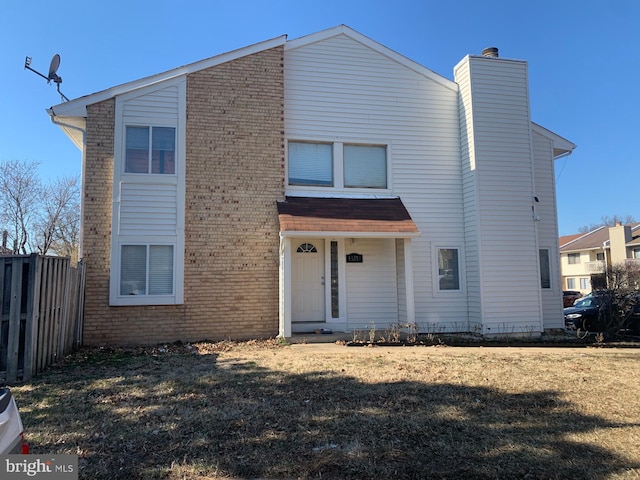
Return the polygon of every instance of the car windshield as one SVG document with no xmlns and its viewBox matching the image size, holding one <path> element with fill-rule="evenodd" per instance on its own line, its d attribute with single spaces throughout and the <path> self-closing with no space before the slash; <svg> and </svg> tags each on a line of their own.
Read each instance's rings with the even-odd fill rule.
<svg viewBox="0 0 640 480">
<path fill-rule="evenodd" d="M 588 307 L 595 306 L 597 305 L 597 301 L 595 298 L 591 297 L 587 297 L 587 298 L 580 299 L 578 300 L 574 303 L 574 307 Z"/>
</svg>

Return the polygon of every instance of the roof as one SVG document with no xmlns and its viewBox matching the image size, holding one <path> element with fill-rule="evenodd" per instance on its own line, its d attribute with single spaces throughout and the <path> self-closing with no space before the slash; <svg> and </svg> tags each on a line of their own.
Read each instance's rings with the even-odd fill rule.
<svg viewBox="0 0 640 480">
<path fill-rule="evenodd" d="M 400 64 L 419 73 L 425 77 L 454 91 L 458 91 L 458 84 L 446 78 L 344 25 L 340 25 L 292 40 L 286 40 L 288 36 L 284 35 L 215 56 L 160 73 L 123 84 L 50 107 L 47 111 L 54 123 L 58 125 L 79 149 L 83 150 L 84 133 L 88 106 L 117 96 L 164 82 L 175 81 L 182 76 L 282 45 L 288 51 L 341 35 L 344 35 L 366 46 Z M 552 140 L 554 158 L 571 153 L 576 147 L 572 142 L 532 122 L 532 130 Z"/>
<path fill-rule="evenodd" d="M 176 79 L 185 75 L 269 49 L 284 45 L 286 41 L 286 34 L 278 37 L 218 55 L 157 74 L 129 82 L 50 107 L 47 111 L 54 123 L 58 124 L 80 150 L 83 146 L 83 131 L 85 127 L 85 120 L 87 115 L 86 106 L 93 104 L 127 93 L 156 84 Z"/>
<path fill-rule="evenodd" d="M 563 236 L 559 237 L 559 246 L 561 247 L 566 244 L 584 235 L 583 233 L 577 233 L 579 234 L 575 234 Z"/>
<path fill-rule="evenodd" d="M 571 153 L 577 146 L 568 140 L 545 128 L 531 121 L 531 126 L 532 130 L 542 136 L 551 140 L 553 145 L 553 157 L 555 158 L 564 156 Z"/>
<path fill-rule="evenodd" d="M 287 197 L 284 201 L 277 202 L 281 233 L 285 235 L 331 233 L 337 236 L 351 236 L 356 235 L 395 238 L 419 236 L 419 231 L 400 198 L 327 198 L 305 197 Z"/>
<path fill-rule="evenodd" d="M 609 246 L 604 244 L 609 242 L 609 226 L 602 226 L 590 232 L 562 237 L 560 237 L 560 251 L 563 252 L 602 249 Z M 640 236 L 635 236 L 628 245 L 640 244 Z M 640 229 L 640 223 L 637 223 L 628 225 L 634 230 Z M 565 238 L 569 239 L 564 243 L 561 240 Z M 573 240 L 568 238 L 570 237 L 575 237 Z"/>
</svg>

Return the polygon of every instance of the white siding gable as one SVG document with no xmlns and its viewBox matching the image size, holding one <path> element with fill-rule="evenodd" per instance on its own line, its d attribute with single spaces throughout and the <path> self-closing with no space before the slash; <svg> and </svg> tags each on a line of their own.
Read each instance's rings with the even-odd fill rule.
<svg viewBox="0 0 640 480">
<path fill-rule="evenodd" d="M 330 142 L 388 144 L 390 177 L 389 188 L 386 192 L 358 192 L 359 195 L 391 195 L 400 197 L 422 235 L 412 241 L 416 319 L 417 324 L 436 323 L 460 326 L 462 318 L 465 326 L 469 308 L 464 290 L 451 295 L 439 295 L 434 286 L 432 243 L 440 245 L 460 245 L 464 234 L 457 85 L 410 61 L 347 30 L 336 29 L 318 38 L 289 42 L 285 48 L 285 136 L 287 140 L 305 140 Z M 287 195 L 316 195 L 339 196 L 355 195 L 350 189 L 287 187 Z"/>
</svg>

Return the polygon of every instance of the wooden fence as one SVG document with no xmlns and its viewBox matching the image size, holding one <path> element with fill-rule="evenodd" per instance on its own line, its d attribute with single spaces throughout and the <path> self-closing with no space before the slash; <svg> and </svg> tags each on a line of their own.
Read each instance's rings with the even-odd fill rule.
<svg viewBox="0 0 640 480">
<path fill-rule="evenodd" d="M 82 344 L 84 301 L 85 267 L 81 262 L 75 267 L 71 266 L 69 257 L 55 257 L 33 254 L 27 255 L 0 256 L 0 380 L 10 384 L 26 381 Z"/>
</svg>

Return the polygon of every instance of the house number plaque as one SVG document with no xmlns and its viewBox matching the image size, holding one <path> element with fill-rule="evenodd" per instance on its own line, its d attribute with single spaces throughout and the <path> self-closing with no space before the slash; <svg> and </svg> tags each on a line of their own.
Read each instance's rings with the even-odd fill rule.
<svg viewBox="0 0 640 480">
<path fill-rule="evenodd" d="M 363 255 L 358 253 L 351 253 L 346 255 L 346 262 L 349 263 L 363 263 Z"/>
</svg>

